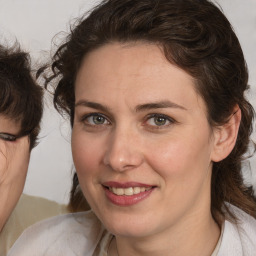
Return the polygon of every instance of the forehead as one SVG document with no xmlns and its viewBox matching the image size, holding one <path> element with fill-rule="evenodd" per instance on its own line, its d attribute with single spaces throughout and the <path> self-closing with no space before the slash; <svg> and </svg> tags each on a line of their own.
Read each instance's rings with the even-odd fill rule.
<svg viewBox="0 0 256 256">
<path fill-rule="evenodd" d="M 189 104 L 195 104 L 201 98 L 195 89 L 195 79 L 183 70 L 168 61 L 164 55 L 162 50 L 158 45 L 143 43 L 131 43 L 127 44 L 113 43 L 103 46 L 89 53 L 84 59 L 77 75 L 75 92 L 77 101 L 84 97 L 89 97 L 89 100 L 101 100 L 105 101 L 112 100 L 117 100 L 126 96 L 126 100 L 136 101 L 139 103 L 161 100 L 175 100 L 184 104 L 189 108 Z"/>
</svg>

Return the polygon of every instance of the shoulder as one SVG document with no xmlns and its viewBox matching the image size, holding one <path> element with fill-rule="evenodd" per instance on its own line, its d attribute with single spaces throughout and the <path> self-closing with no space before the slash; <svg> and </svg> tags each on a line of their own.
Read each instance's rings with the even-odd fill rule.
<svg viewBox="0 0 256 256">
<path fill-rule="evenodd" d="M 79 255 L 88 256 L 92 254 L 102 234 L 103 230 L 102 225 L 95 215 L 90 211 L 88 212 L 69 214 L 59 216 L 46 220 L 40 222 L 27 229 L 16 242 L 7 256 L 30 256 L 34 255 L 55 256 L 66 256 Z"/>
<path fill-rule="evenodd" d="M 238 256 L 243 255 L 250 256 L 254 256 L 256 251 L 256 219 L 246 213 L 240 209 L 232 205 L 228 205 L 231 211 L 238 219 L 238 223 L 233 223 L 228 220 L 225 220 L 224 227 L 224 231 L 220 249 L 218 256 Z"/>
<path fill-rule="evenodd" d="M 4 227 L 0 233 L 0 255 L 6 255 L 10 248 L 22 233 L 25 229 L 37 222 L 48 218 L 68 212 L 66 205 L 62 205 L 52 201 L 43 198 L 22 194 L 17 204 L 9 218 Z"/>
</svg>

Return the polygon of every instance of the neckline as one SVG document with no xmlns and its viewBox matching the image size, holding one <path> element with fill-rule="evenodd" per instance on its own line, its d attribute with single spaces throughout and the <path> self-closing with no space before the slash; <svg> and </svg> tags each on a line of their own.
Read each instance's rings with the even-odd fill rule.
<svg viewBox="0 0 256 256">
<path fill-rule="evenodd" d="M 107 233 L 105 237 L 104 237 L 102 241 L 104 250 L 104 254 L 102 255 L 107 256 L 108 256 L 108 251 L 112 241 L 114 237 L 114 235 L 108 232 Z M 212 254 L 210 255 L 213 256 L 217 256 L 220 249 L 221 244 L 223 236 L 225 223 L 224 221 L 221 226 L 221 233 L 215 248 Z"/>
</svg>

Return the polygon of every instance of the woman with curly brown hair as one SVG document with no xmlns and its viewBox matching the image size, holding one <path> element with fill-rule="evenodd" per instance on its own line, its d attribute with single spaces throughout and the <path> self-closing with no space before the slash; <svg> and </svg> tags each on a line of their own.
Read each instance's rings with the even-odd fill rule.
<svg viewBox="0 0 256 256">
<path fill-rule="evenodd" d="M 82 191 L 92 211 L 63 216 L 41 223 L 27 230 L 17 242 L 9 255 L 106 255 L 110 256 L 143 255 L 206 255 L 240 255 L 253 256 L 256 251 L 256 205 L 252 190 L 244 184 L 241 172 L 242 161 L 248 149 L 254 111 L 244 95 L 248 87 L 248 77 L 246 65 L 239 42 L 229 22 L 220 10 L 209 0 L 105 0 L 87 16 L 82 18 L 55 54 L 51 68 L 52 74 L 45 72 L 46 86 L 55 83 L 54 102 L 57 110 L 69 114 L 72 128 L 72 151 L 76 172 L 72 191 L 70 207 L 74 209 L 85 203 L 80 191 Z"/>
</svg>

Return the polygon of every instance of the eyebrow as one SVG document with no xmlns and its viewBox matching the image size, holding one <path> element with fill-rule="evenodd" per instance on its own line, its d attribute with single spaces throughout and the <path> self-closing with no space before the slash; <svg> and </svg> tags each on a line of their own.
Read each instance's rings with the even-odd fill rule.
<svg viewBox="0 0 256 256">
<path fill-rule="evenodd" d="M 168 100 L 166 100 L 164 101 L 156 102 L 152 103 L 142 104 L 137 106 L 136 108 L 136 112 L 148 110 L 154 109 L 167 108 L 175 108 L 183 110 L 187 110 L 186 108 L 182 106 L 172 102 Z"/>
<path fill-rule="evenodd" d="M 108 107 L 101 104 L 100 103 L 92 102 L 85 100 L 82 100 L 78 101 L 75 105 L 75 107 L 82 106 L 83 106 L 96 109 L 100 110 L 104 112 L 110 112 L 110 109 Z"/>
<path fill-rule="evenodd" d="M 187 110 L 186 108 L 182 106 L 167 100 L 164 101 L 157 102 L 151 103 L 141 104 L 137 106 L 136 105 L 135 111 L 138 112 L 154 109 L 167 108 L 175 108 L 183 110 Z M 88 100 L 79 100 L 75 105 L 75 107 L 82 106 L 97 109 L 104 112 L 111 112 L 109 108 L 99 103 L 87 101 Z"/>
</svg>

